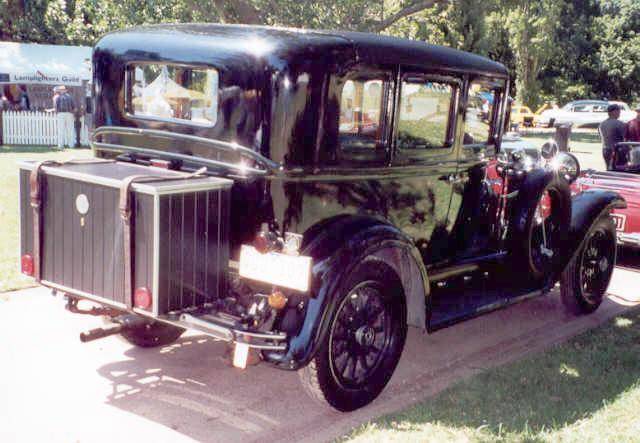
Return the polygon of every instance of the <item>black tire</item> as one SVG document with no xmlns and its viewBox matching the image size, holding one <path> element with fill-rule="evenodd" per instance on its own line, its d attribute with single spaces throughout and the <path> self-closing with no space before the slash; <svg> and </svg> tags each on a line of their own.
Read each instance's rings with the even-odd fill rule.
<svg viewBox="0 0 640 443">
<path fill-rule="evenodd" d="M 376 260 L 364 260 L 351 274 L 341 288 L 338 300 L 338 307 L 331 321 L 329 330 L 318 352 L 309 365 L 299 371 L 302 385 L 311 398 L 344 412 L 351 411 L 366 405 L 377 397 L 389 381 L 398 363 L 405 343 L 407 330 L 406 319 L 406 304 L 401 284 L 396 274 L 387 266 Z"/>
<path fill-rule="evenodd" d="M 548 128 L 553 128 L 555 124 L 555 119 L 551 118 L 548 123 Z"/>
<path fill-rule="evenodd" d="M 570 192 L 566 182 L 555 180 L 546 186 L 542 193 L 533 201 L 534 206 L 530 208 L 530 214 L 525 231 L 525 243 L 522 257 L 525 261 L 525 266 L 534 280 L 541 280 L 548 276 L 557 263 L 564 248 L 568 233 L 568 229 L 571 218 L 571 207 Z M 546 216 L 542 205 L 543 197 L 551 205 L 550 213 Z"/>
<path fill-rule="evenodd" d="M 168 324 L 160 322 L 150 322 L 140 327 L 125 329 L 120 335 L 128 342 L 139 347 L 147 348 L 167 345 L 176 341 L 185 331 L 184 329 Z"/>
<path fill-rule="evenodd" d="M 615 266 L 617 257 L 616 234 L 615 225 L 611 217 L 607 215 L 598 219 L 590 230 L 581 248 L 563 271 L 561 278 L 561 298 L 566 311 L 571 315 L 580 315 L 594 312 L 602 302 L 611 278 L 612 273 Z"/>
</svg>

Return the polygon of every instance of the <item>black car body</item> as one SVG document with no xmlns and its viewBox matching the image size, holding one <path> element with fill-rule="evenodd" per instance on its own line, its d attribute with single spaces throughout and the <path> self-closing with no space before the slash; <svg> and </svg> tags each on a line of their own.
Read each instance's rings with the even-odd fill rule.
<svg viewBox="0 0 640 443">
<path fill-rule="evenodd" d="M 23 166 L 23 269 L 31 272 L 29 256 L 53 276 L 40 282 L 67 293 L 74 311 L 79 298 L 97 301 L 108 307 L 117 327 L 84 337 L 88 339 L 118 332 L 143 347 L 176 340 L 183 328 L 192 328 L 236 344 L 236 363 L 246 364 L 246 348 L 258 350 L 263 360 L 283 369 L 298 369 L 309 392 L 341 410 L 354 409 L 372 400 L 383 389 L 400 357 L 408 325 L 431 331 L 548 290 L 568 271 L 568 290 L 586 311 L 598 306 L 615 260 L 615 236 L 609 237 L 607 212 L 625 202 L 613 192 L 587 192 L 571 200 L 567 185 L 555 170 L 518 167 L 516 159 L 506 159 L 498 169 L 504 176 L 505 192 L 499 192 L 487 181 L 487 168 L 498 152 L 506 120 L 509 77 L 504 66 L 483 57 L 424 43 L 371 34 L 198 24 L 144 27 L 105 35 L 95 47 L 93 58 L 95 115 L 94 149 L 97 157 L 114 163 Z M 48 235 L 47 201 L 66 193 L 71 203 L 59 197 L 78 230 L 97 225 L 90 238 L 94 240 L 107 228 L 73 210 L 73 195 L 81 192 L 102 201 L 101 210 L 115 236 L 115 248 L 96 253 L 85 238 L 86 257 L 102 254 L 116 259 L 118 295 L 95 295 L 72 276 L 61 284 L 53 266 L 55 228 Z M 585 301 L 573 282 L 581 270 L 582 255 L 595 231 L 603 234 L 601 287 L 593 303 Z M 133 241 L 119 237 L 117 205 L 105 208 L 118 194 L 133 192 Z M 60 178 L 113 185 L 111 198 L 88 188 L 53 189 Z M 553 203 L 543 245 L 538 248 L 539 203 L 544 196 Z M 42 215 L 30 215 L 28 189 L 39 167 Z M 82 273 L 101 274 L 107 260 L 92 258 Z M 151 175 L 143 184 L 121 185 L 129 175 Z M 135 258 L 121 258 L 131 243 Z M 120 283 L 134 268 L 133 283 Z M 37 254 L 32 247 L 39 237 L 43 242 Z M 45 233 L 33 229 L 36 216 Z"/>
</svg>

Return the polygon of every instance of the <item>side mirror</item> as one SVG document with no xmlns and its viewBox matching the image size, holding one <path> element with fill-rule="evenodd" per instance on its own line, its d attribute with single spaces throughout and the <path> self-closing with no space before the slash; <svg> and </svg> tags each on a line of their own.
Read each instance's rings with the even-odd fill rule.
<svg viewBox="0 0 640 443">
<path fill-rule="evenodd" d="M 554 158 L 558 154 L 559 150 L 558 144 L 553 140 L 549 140 L 543 144 L 541 148 L 541 157 L 548 161 Z"/>
<path fill-rule="evenodd" d="M 565 152 L 559 152 L 553 159 L 550 164 L 557 173 L 569 183 L 573 183 L 579 176 L 581 171 L 578 159 L 572 154 Z"/>
</svg>

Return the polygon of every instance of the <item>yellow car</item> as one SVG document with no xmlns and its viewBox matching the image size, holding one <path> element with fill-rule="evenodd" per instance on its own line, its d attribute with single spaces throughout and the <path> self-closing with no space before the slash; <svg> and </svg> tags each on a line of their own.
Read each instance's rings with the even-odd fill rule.
<svg viewBox="0 0 640 443">
<path fill-rule="evenodd" d="M 511 112 L 511 124 L 516 124 L 521 125 L 526 127 L 530 127 L 534 126 L 535 114 L 531 111 L 529 107 L 521 105 L 513 105 Z"/>
</svg>

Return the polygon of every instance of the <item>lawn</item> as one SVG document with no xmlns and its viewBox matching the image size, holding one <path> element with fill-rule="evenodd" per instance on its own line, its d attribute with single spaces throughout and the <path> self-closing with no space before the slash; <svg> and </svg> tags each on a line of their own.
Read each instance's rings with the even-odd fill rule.
<svg viewBox="0 0 640 443">
<path fill-rule="evenodd" d="M 385 417 L 356 430 L 343 440 L 353 443 L 360 442 L 422 441 L 523 442 L 619 442 L 640 440 L 640 345 L 640 309 L 634 309 L 602 326 L 580 335 L 550 350 L 501 367 L 490 369 L 478 375 L 454 385 L 432 398 L 402 412 Z"/>
<path fill-rule="evenodd" d="M 0 292 L 25 287 L 33 284 L 31 280 L 21 276 L 18 270 L 18 244 L 19 238 L 18 225 L 18 168 L 15 162 L 20 159 L 27 159 L 42 160 L 46 159 L 65 160 L 73 158 L 86 158 L 92 156 L 92 151 L 88 149 L 68 149 L 63 151 L 53 150 L 48 147 L 16 146 L 0 146 L 0 198 L 0 243 L 2 247 L 0 254 Z"/>
<path fill-rule="evenodd" d="M 601 170 L 606 169 L 602 155 L 602 147 L 600 138 L 597 131 L 579 130 L 579 132 L 572 132 L 569 144 L 570 152 L 578 158 L 582 169 L 592 169 Z M 521 135 L 524 139 L 531 142 L 534 146 L 539 147 L 546 141 L 553 136 L 553 132 L 545 131 L 529 130 Z"/>
</svg>

